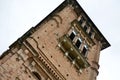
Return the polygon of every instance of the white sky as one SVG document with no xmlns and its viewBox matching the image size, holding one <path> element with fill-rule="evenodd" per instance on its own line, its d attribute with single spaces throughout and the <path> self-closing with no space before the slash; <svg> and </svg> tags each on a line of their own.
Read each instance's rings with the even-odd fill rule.
<svg viewBox="0 0 120 80">
<path fill-rule="evenodd" d="M 106 38 L 109 41 L 112 46 L 106 49 L 101 52 L 100 63 L 100 68 L 99 70 L 100 72 L 97 80 L 120 80 L 119 74 L 120 70 L 120 63 L 119 65 L 120 57 L 119 51 L 120 49 L 119 45 L 120 43 L 120 37 L 118 36 L 120 33 L 119 29 L 120 29 L 120 8 L 120 0 L 77 0 L 96 25 Z M 20 37 L 28 30 L 33 26 L 34 26 L 38 23 L 53 10 L 61 3 L 65 0 L 0 0 L 0 54 L 7 49 L 9 48 L 7 47 Z"/>
</svg>

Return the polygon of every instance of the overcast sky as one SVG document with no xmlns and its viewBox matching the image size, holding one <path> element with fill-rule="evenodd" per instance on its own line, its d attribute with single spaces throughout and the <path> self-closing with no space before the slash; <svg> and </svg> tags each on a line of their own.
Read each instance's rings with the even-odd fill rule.
<svg viewBox="0 0 120 80">
<path fill-rule="evenodd" d="M 120 48 L 120 35 L 119 37 L 120 31 L 120 9 L 120 0 L 77 0 L 92 20 L 110 43 L 111 45 L 112 46 L 108 48 L 102 51 L 101 50 L 100 63 L 100 68 L 99 70 L 100 72 L 97 80 L 120 80 L 119 74 L 120 70 L 120 65 L 119 60 L 120 62 L 120 56 L 119 52 Z M 28 30 L 33 26 L 34 26 L 38 23 L 46 16 L 52 11 L 61 3 L 65 0 L 0 0 L 0 54 L 6 50 L 10 44 L 11 44 L 20 37 Z"/>
</svg>

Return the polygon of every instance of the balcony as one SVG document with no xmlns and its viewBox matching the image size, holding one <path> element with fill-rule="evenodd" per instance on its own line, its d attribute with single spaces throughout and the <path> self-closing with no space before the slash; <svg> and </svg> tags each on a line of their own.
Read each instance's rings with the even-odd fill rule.
<svg viewBox="0 0 120 80">
<path fill-rule="evenodd" d="M 69 37 L 70 36 L 65 35 L 59 39 L 60 43 L 59 42 L 59 46 L 65 54 L 71 61 L 75 61 L 75 63 L 74 63 L 76 67 L 80 69 L 81 68 L 85 68 L 90 66 L 90 65 L 85 58 L 79 51 L 79 49 L 75 46 L 73 44 Z"/>
</svg>

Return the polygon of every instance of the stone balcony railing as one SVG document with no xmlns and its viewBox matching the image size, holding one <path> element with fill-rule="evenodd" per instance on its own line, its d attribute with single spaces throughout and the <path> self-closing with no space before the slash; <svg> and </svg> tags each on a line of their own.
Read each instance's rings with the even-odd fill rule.
<svg viewBox="0 0 120 80">
<path fill-rule="evenodd" d="M 75 63 L 75 65 L 78 69 L 83 68 L 89 67 L 90 65 L 86 59 L 80 52 L 78 48 L 75 47 L 77 46 L 74 46 L 72 42 L 68 36 L 66 35 L 65 35 L 59 39 L 59 46 L 65 54 L 72 62 L 74 65 Z"/>
</svg>

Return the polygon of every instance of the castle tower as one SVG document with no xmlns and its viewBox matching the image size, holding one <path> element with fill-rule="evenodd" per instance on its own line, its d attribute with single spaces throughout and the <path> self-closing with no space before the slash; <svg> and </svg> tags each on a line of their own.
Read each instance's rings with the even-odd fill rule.
<svg viewBox="0 0 120 80">
<path fill-rule="evenodd" d="M 95 25 L 85 12 L 81 7 L 76 0 L 66 0 L 61 4 L 51 13 L 44 19 L 34 27 L 33 27 L 11 45 L 7 51 L 3 53 L 0 57 L 0 80 L 96 80 L 96 78 L 98 74 L 99 64 L 98 65 L 99 59 L 100 51 L 110 46 L 109 42 L 108 42 Z"/>
</svg>

